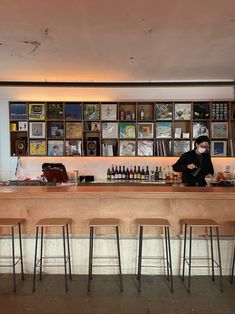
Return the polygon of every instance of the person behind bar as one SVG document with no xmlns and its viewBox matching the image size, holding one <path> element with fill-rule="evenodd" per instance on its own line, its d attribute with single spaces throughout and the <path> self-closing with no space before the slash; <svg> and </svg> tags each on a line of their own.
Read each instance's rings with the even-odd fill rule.
<svg viewBox="0 0 235 314">
<path fill-rule="evenodd" d="M 194 149 L 184 153 L 172 167 L 175 172 L 182 172 L 182 183 L 187 186 L 206 186 L 205 177 L 209 175 L 214 175 L 214 170 L 213 166 L 209 152 L 209 147 L 210 141 L 208 137 L 204 135 L 198 137 L 195 141 Z"/>
</svg>

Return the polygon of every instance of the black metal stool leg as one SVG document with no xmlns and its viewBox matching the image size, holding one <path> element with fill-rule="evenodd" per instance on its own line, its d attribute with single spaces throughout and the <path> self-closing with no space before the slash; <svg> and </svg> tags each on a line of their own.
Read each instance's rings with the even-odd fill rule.
<svg viewBox="0 0 235 314">
<path fill-rule="evenodd" d="M 186 249 L 186 245 L 187 229 L 187 224 L 185 224 L 184 227 L 184 241 L 183 256 L 183 264 L 182 277 L 182 281 L 184 281 L 185 269 L 185 263 Z"/>
<path fill-rule="evenodd" d="M 40 256 L 40 275 L 39 277 L 41 281 L 42 279 L 42 267 L 43 253 L 43 234 L 44 236 L 43 232 L 43 230 L 44 232 L 43 227 L 41 227 L 41 241 Z"/>
<path fill-rule="evenodd" d="M 141 274 L 142 258 L 142 253 L 143 237 L 143 226 L 139 226 L 139 244 L 138 261 L 138 271 L 137 275 L 138 285 L 138 290 L 140 293 L 141 289 Z"/>
<path fill-rule="evenodd" d="M 219 234 L 219 228 L 217 225 L 216 230 L 217 241 L 218 249 L 218 255 L 219 263 L 220 279 L 220 291 L 223 292 L 223 279 L 222 272 L 221 257 L 220 249 Z"/>
<path fill-rule="evenodd" d="M 90 230 L 89 247 L 89 261 L 88 278 L 88 292 L 90 292 L 90 283 L 92 276 L 92 265 L 93 249 L 93 237 L 94 227 L 92 226 L 90 226 Z"/>
<path fill-rule="evenodd" d="M 213 246 L 213 240 L 212 235 L 213 237 L 212 231 L 212 227 L 210 227 L 210 235 L 211 249 L 211 256 L 212 262 L 211 260 L 212 266 L 212 278 L 213 282 L 215 280 L 214 275 L 214 261 Z"/>
<path fill-rule="evenodd" d="M 69 274 L 70 280 L 72 279 L 71 264 L 71 259 L 70 248 L 69 237 L 68 224 L 66 224 L 66 228 L 67 240 L 67 246 L 68 254 L 69 270 Z"/>
<path fill-rule="evenodd" d="M 234 251 L 232 265 L 231 277 L 230 279 L 231 285 L 233 283 L 234 271 L 235 257 L 235 245 L 234 247 Z"/>
<path fill-rule="evenodd" d="M 172 266 L 171 250 L 170 239 L 170 231 L 168 226 L 167 228 L 167 232 L 168 242 L 169 256 L 169 260 L 170 276 L 171 286 L 171 290 L 172 294 L 174 292 L 173 285 L 173 281 Z"/>
<path fill-rule="evenodd" d="M 34 268 L 33 283 L 33 292 L 35 292 L 36 278 L 36 274 L 37 258 L 37 254 L 38 238 L 38 227 L 36 227 L 36 233 L 35 248 L 35 253 L 34 264 Z"/>
<path fill-rule="evenodd" d="M 18 225 L 19 231 L 19 241 L 20 253 L 21 269 L 21 279 L 24 280 L 24 272 L 23 263 L 23 259 L 22 244 L 21 229 L 21 225 L 20 221 Z"/>
<path fill-rule="evenodd" d="M 64 226 L 62 227 L 63 231 L 63 241 L 64 257 L 64 268 L 65 284 L 65 290 L 67 293 L 68 289 L 67 273 L 67 267 L 66 252 L 66 248 L 65 233 L 65 228 Z"/>
<path fill-rule="evenodd" d="M 13 289 L 15 293 L 16 291 L 16 280 L 15 265 L 15 254 L 14 239 L 14 226 L 12 226 L 11 230 L 12 228 L 12 258 L 13 274 Z"/>
<path fill-rule="evenodd" d="M 165 239 L 166 255 L 166 264 L 167 268 L 166 266 L 167 270 L 167 279 L 169 282 L 169 264 L 168 249 L 168 242 L 167 244 L 168 240 L 167 231 L 167 227 L 164 227 Z"/>
<path fill-rule="evenodd" d="M 192 248 L 192 226 L 190 226 L 190 232 L 189 247 L 189 264 L 188 279 L 188 293 L 190 293 L 191 285 L 191 264 Z"/>
<path fill-rule="evenodd" d="M 119 274 L 120 286 L 120 290 L 122 293 L 123 289 L 122 275 L 121 264 L 120 248 L 119 233 L 119 228 L 120 227 L 116 226 L 116 231 L 117 247 L 118 254 L 119 270 Z"/>
</svg>

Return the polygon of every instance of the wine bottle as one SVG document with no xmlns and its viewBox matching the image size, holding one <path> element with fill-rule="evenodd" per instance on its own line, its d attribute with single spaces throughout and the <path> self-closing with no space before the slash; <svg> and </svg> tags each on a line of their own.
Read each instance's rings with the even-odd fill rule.
<svg viewBox="0 0 235 314">
<path fill-rule="evenodd" d="M 115 180 L 118 180 L 119 179 L 119 175 L 117 165 L 115 168 Z"/>
<path fill-rule="evenodd" d="M 145 172 L 144 167 L 142 167 L 141 176 L 141 180 L 144 181 L 145 179 Z"/>
<path fill-rule="evenodd" d="M 111 180 L 115 180 L 115 174 L 114 165 L 112 165 L 111 176 Z"/>
<path fill-rule="evenodd" d="M 107 171 L 107 181 L 110 181 L 111 179 L 111 173 L 110 166 Z"/>
<path fill-rule="evenodd" d="M 149 169 L 147 165 L 146 167 L 145 178 L 146 181 L 149 181 L 150 177 L 149 173 Z"/>
<path fill-rule="evenodd" d="M 123 166 L 122 176 L 122 180 L 126 180 L 126 173 L 125 166 Z"/>
<path fill-rule="evenodd" d="M 132 165 L 130 168 L 130 175 L 129 173 L 130 180 L 134 180 L 134 174 L 132 169 Z"/>
<path fill-rule="evenodd" d="M 136 169 L 136 166 L 134 166 L 134 181 L 138 180 L 138 173 Z"/>
<path fill-rule="evenodd" d="M 157 165 L 155 172 L 155 181 L 158 181 L 159 179 L 159 174 L 158 167 Z"/>
<path fill-rule="evenodd" d="M 141 173 L 140 166 L 138 166 L 137 180 L 141 180 Z"/>
</svg>

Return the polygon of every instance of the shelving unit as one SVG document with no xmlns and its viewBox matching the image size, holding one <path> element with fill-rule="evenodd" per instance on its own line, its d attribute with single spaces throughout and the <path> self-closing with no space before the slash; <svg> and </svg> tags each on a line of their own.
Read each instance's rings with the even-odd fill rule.
<svg viewBox="0 0 235 314">
<path fill-rule="evenodd" d="M 9 102 L 10 139 L 11 151 L 11 156 L 17 155 L 26 156 L 157 156 L 179 156 L 184 152 L 194 147 L 194 140 L 201 135 L 208 135 L 211 140 L 211 156 L 234 156 L 235 150 L 235 101 L 211 101 L 177 101 L 161 102 L 157 101 L 119 102 L 15 102 Z"/>
</svg>

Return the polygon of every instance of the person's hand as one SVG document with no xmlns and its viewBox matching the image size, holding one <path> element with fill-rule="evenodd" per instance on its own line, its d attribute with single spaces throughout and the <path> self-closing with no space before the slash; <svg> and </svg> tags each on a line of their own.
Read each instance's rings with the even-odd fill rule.
<svg viewBox="0 0 235 314">
<path fill-rule="evenodd" d="M 190 164 L 188 164 L 187 167 L 188 169 L 192 170 L 198 167 L 194 164 L 192 163 Z"/>
</svg>

